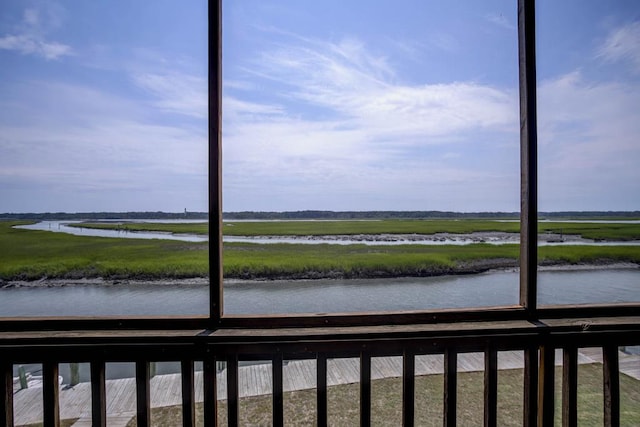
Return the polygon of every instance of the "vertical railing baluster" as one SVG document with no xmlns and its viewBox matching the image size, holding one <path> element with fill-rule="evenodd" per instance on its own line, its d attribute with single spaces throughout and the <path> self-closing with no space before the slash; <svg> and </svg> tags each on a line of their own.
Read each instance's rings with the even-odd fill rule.
<svg viewBox="0 0 640 427">
<path fill-rule="evenodd" d="M 537 423 L 538 373 L 538 350 L 537 346 L 532 346 L 524 349 L 524 374 L 523 395 L 524 399 L 523 406 L 523 427 L 535 427 Z"/>
<path fill-rule="evenodd" d="M 238 391 L 238 355 L 235 354 L 227 359 L 227 404 L 228 426 L 231 427 L 237 427 L 239 420 L 238 416 L 239 412 Z"/>
<path fill-rule="evenodd" d="M 444 360 L 444 426 L 449 427 L 454 427 L 456 423 L 457 387 L 457 351 L 452 348 L 445 349 Z"/>
<path fill-rule="evenodd" d="M 562 423 L 563 427 L 577 427 L 577 388 L 578 382 L 577 378 L 578 368 L 578 352 L 577 347 L 568 347 L 563 349 L 563 371 L 562 394 Z"/>
<path fill-rule="evenodd" d="M 284 417 L 283 410 L 284 412 L 283 399 L 283 354 L 278 352 L 272 359 L 272 384 L 273 388 L 272 407 L 273 427 L 282 427 L 284 423 Z"/>
<path fill-rule="evenodd" d="M 360 426 L 371 426 L 371 355 L 365 352 L 361 352 L 360 357 Z"/>
<path fill-rule="evenodd" d="M 604 409 L 604 423 L 605 427 L 616 427 L 620 425 L 620 398 L 619 375 L 619 356 L 617 346 L 612 345 L 603 346 L 603 387 Z"/>
<path fill-rule="evenodd" d="M 403 357 L 403 391 L 402 395 L 403 427 L 411 427 L 414 425 L 415 405 L 415 353 L 405 350 Z"/>
<path fill-rule="evenodd" d="M 43 363 L 43 427 L 56 427 L 60 426 L 59 413 L 59 366 L 57 362 L 48 361 Z"/>
<path fill-rule="evenodd" d="M 203 362 L 203 413 L 204 427 L 217 427 L 217 360 L 209 352 L 207 357 Z"/>
<path fill-rule="evenodd" d="M 151 414 L 150 410 L 151 405 L 150 394 L 150 363 L 147 361 L 136 361 L 136 392 L 137 414 L 137 427 L 149 427 L 151 420 Z"/>
<path fill-rule="evenodd" d="M 194 360 L 181 360 L 181 381 L 182 403 L 182 409 L 183 427 L 193 427 L 195 424 L 195 388 L 194 390 L 195 377 Z"/>
<path fill-rule="evenodd" d="M 94 361 L 90 363 L 91 379 L 92 423 L 92 427 L 106 427 L 106 392 L 105 361 Z"/>
<path fill-rule="evenodd" d="M 538 416 L 539 424 L 546 426 L 552 426 L 554 422 L 555 388 L 555 350 L 550 344 L 545 344 L 540 347 L 540 357 L 538 377 Z"/>
<path fill-rule="evenodd" d="M 492 346 L 488 346 L 485 351 L 484 360 L 485 367 L 484 374 L 484 427 L 493 427 L 497 426 L 497 381 L 498 383 L 497 350 Z"/>
<path fill-rule="evenodd" d="M 317 396 L 317 427 L 326 427 L 328 422 L 327 393 L 327 356 L 324 354 L 318 354 L 316 362 L 316 374 L 317 382 L 316 386 L 317 388 L 316 392 Z"/>
<path fill-rule="evenodd" d="M 13 427 L 13 364 L 6 362 L 0 362 L 0 375 L 2 379 L 2 383 L 0 386 L 0 423 L 4 423 L 5 426 L 9 427 Z"/>
</svg>

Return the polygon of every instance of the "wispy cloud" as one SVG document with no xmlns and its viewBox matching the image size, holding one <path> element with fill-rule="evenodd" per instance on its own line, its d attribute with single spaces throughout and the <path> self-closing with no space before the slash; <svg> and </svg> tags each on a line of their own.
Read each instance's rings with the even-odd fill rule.
<svg viewBox="0 0 640 427">
<path fill-rule="evenodd" d="M 485 16 L 485 19 L 493 24 L 508 30 L 516 30 L 516 25 L 510 22 L 510 20 L 501 13 L 490 13 Z"/>
<path fill-rule="evenodd" d="M 596 56 L 610 62 L 630 62 L 636 72 L 640 72 L 640 21 L 635 21 L 614 30 L 610 33 L 604 42 L 599 48 Z"/>
<path fill-rule="evenodd" d="M 208 110 L 207 87 L 207 82 L 205 78 L 175 71 L 164 73 L 137 73 L 133 75 L 134 82 L 140 87 L 151 94 L 155 98 L 154 105 L 158 108 L 172 113 L 176 113 L 199 118 L 206 118 Z"/>
<path fill-rule="evenodd" d="M 559 77 L 543 81 L 539 88 L 539 137 L 541 209 L 601 209 L 603 205 L 613 209 L 634 209 L 640 193 L 640 175 L 637 166 L 640 162 L 640 147 L 637 142 L 637 137 L 640 133 L 640 122 L 637 115 L 640 110 L 640 85 L 632 82 L 605 82 L 588 80 L 580 72 L 576 71 Z"/>
<path fill-rule="evenodd" d="M 12 34 L 6 34 L 0 38 L 0 49 L 15 51 L 22 54 L 39 56 L 49 60 L 54 60 L 64 56 L 73 54 L 73 50 L 69 45 L 59 42 L 47 39 L 46 34 L 49 28 L 60 26 L 58 15 L 53 11 L 52 6 L 48 9 L 50 13 L 43 13 L 38 9 L 27 9 L 24 11 L 23 20 L 16 33 Z"/>
<path fill-rule="evenodd" d="M 335 209 L 409 209 L 429 205 L 435 209 L 459 209 L 472 199 L 464 188 L 474 182 L 474 195 L 485 194 L 485 199 L 472 201 L 478 209 L 497 209 L 496 189 L 515 181 L 502 166 L 492 175 L 486 173 L 487 164 L 469 170 L 459 162 L 460 153 L 452 156 L 453 147 L 461 144 L 467 150 L 482 146 L 485 140 L 504 140 L 517 135 L 517 95 L 504 88 L 486 86 L 471 81 L 427 84 L 408 84 L 403 82 L 398 67 L 357 39 L 346 38 L 336 43 L 290 37 L 290 43 L 280 43 L 244 66 L 245 76 L 252 83 L 242 84 L 239 76 L 235 76 L 223 99 L 225 181 L 225 198 L 232 209 L 255 209 L 260 206 L 279 204 L 279 209 L 330 206 Z M 255 88 L 259 88 L 261 79 L 282 89 L 256 97 Z M 507 203 L 499 206 L 503 209 L 517 209 L 517 184 L 513 184 L 513 207 Z"/>
</svg>

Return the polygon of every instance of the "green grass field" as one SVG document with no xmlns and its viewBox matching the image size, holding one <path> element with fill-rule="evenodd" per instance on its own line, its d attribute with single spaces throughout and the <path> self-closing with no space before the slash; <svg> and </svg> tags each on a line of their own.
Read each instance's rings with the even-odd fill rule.
<svg viewBox="0 0 640 427">
<path fill-rule="evenodd" d="M 517 266 L 520 246 L 479 244 L 465 245 L 401 245 L 395 246 L 278 244 L 224 243 L 224 273 L 226 278 L 248 278 L 252 279 L 345 277 L 350 278 L 414 276 L 482 272 L 490 268 Z M 0 280 L 37 280 L 43 278 L 88 278 L 92 277 L 153 279 L 203 277 L 208 276 L 208 244 L 163 240 L 125 239 L 79 236 L 58 233 L 11 228 L 21 222 L 2 221 L 0 225 Z M 610 263 L 625 262 L 640 264 L 640 246 L 544 246 L 539 249 L 539 261 L 544 264 Z"/>
</svg>

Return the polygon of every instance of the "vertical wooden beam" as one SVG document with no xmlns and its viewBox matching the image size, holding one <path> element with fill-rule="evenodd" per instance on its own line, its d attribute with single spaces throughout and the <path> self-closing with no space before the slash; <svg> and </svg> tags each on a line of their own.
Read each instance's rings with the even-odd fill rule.
<svg viewBox="0 0 640 427">
<path fill-rule="evenodd" d="M 534 317 L 537 307 L 537 159 L 536 68 L 535 37 L 535 0 L 518 0 L 519 81 L 520 103 L 521 198 L 520 235 L 520 304 L 526 308 L 530 314 Z"/>
<path fill-rule="evenodd" d="M 218 325 L 223 313 L 222 246 L 222 146 L 221 136 L 222 114 L 221 108 L 222 84 L 221 63 L 222 55 L 221 0 L 208 0 L 208 93 L 209 171 L 209 259 L 210 281 L 210 318 L 212 322 L 212 328 Z"/>
<path fill-rule="evenodd" d="M 228 427 L 234 427 L 238 426 L 239 419 L 238 415 L 239 413 L 238 390 L 238 360 L 237 353 L 227 359 L 227 405 Z"/>
<path fill-rule="evenodd" d="M 616 427 L 620 425 L 620 397 L 619 374 L 619 356 L 617 346 L 612 345 L 603 346 L 603 381 L 604 415 L 604 423 L 605 427 Z"/>
<path fill-rule="evenodd" d="M 150 378 L 150 363 L 147 361 L 136 361 L 136 394 L 137 416 L 137 427 L 146 427 L 150 426 L 151 420 Z"/>
<path fill-rule="evenodd" d="M 316 364 L 317 388 L 316 392 L 317 394 L 317 427 L 326 427 L 328 422 L 327 393 L 327 358 L 325 354 L 318 354 Z"/>
<path fill-rule="evenodd" d="M 523 407 L 523 427 L 535 427 L 537 424 L 537 411 L 538 377 L 538 350 L 536 346 L 531 346 L 524 350 L 524 386 L 523 394 L 524 398 Z"/>
<path fill-rule="evenodd" d="M 552 346 L 545 344 L 540 347 L 540 359 L 538 377 L 538 427 L 554 426 L 555 384 L 555 350 Z"/>
<path fill-rule="evenodd" d="M 360 358 L 360 427 L 371 426 L 371 355 L 361 351 Z"/>
<path fill-rule="evenodd" d="M 562 395 L 562 423 L 563 427 L 577 427 L 577 413 L 578 361 L 578 351 L 577 347 L 568 347 L 563 349 L 563 372 Z"/>
<path fill-rule="evenodd" d="M 195 391 L 194 387 L 195 381 L 195 369 L 193 360 L 181 360 L 181 379 L 182 409 L 183 427 L 191 427 L 195 426 Z"/>
<path fill-rule="evenodd" d="M 0 376 L 2 379 L 2 383 L 0 386 L 0 423 L 8 427 L 13 427 L 13 367 L 11 363 L 3 361 L 0 364 Z"/>
<path fill-rule="evenodd" d="M 497 391 L 498 375 L 497 350 L 492 346 L 488 346 L 485 351 L 484 360 L 485 365 L 484 376 L 484 427 L 497 427 Z"/>
<path fill-rule="evenodd" d="M 446 427 L 456 427 L 456 422 L 457 389 L 457 351 L 449 347 L 444 354 L 444 418 L 443 425 Z"/>
<path fill-rule="evenodd" d="M 414 425 L 415 407 L 415 353 L 405 350 L 403 357 L 403 392 L 402 396 L 403 402 L 403 427 L 411 427 Z"/>
<path fill-rule="evenodd" d="M 272 384 L 273 388 L 272 407 L 273 427 L 282 427 L 284 423 L 283 391 L 283 358 L 282 353 L 278 352 L 272 359 L 272 377 L 273 381 Z"/>
<path fill-rule="evenodd" d="M 90 363 L 91 378 L 92 426 L 97 427 L 106 427 L 106 367 L 104 361 L 94 361 Z"/>
<path fill-rule="evenodd" d="M 57 362 L 48 361 L 43 363 L 43 427 L 57 427 L 60 425 L 59 410 L 59 366 Z"/>
<path fill-rule="evenodd" d="M 203 409 L 204 427 L 217 427 L 217 368 L 216 360 L 209 352 L 203 363 L 203 390 L 204 396 Z"/>
</svg>

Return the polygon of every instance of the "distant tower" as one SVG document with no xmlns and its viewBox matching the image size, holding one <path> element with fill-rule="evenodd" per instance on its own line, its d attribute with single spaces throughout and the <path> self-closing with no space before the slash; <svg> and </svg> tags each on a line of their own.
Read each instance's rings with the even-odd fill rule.
<svg viewBox="0 0 640 427">
<path fill-rule="evenodd" d="M 187 215 L 187 210 L 185 207 L 184 212 L 185 218 Z"/>
</svg>

